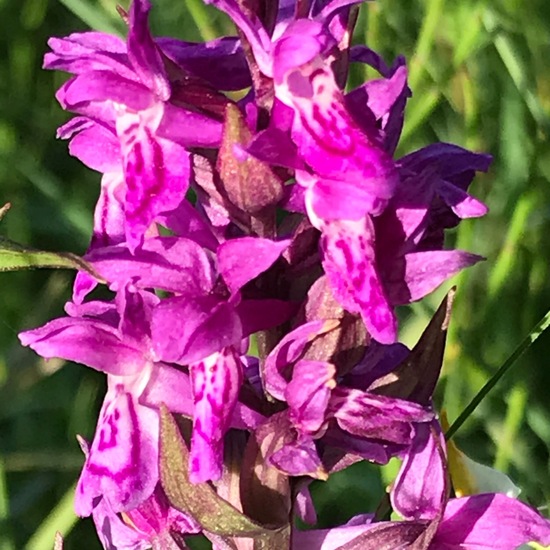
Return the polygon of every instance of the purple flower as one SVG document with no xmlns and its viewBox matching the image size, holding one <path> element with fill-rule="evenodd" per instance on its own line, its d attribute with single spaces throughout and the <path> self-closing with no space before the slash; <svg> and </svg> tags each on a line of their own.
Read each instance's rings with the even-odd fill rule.
<svg viewBox="0 0 550 550">
<path fill-rule="evenodd" d="M 437 524 L 425 521 L 403 521 L 372 523 L 369 517 L 361 516 L 354 518 L 344 526 L 323 530 L 295 531 L 293 535 L 293 549 L 306 548 L 310 550 L 378 550 L 382 548 L 401 550 L 413 547 L 428 550 L 516 550 L 520 545 L 534 541 L 546 546 L 550 541 L 550 523 L 531 508 L 519 501 L 503 495 L 495 494 L 484 494 L 471 497 L 449 500 L 444 513 Z"/>
<path fill-rule="evenodd" d="M 369 392 L 348 387 L 338 378 L 334 365 L 325 361 L 307 359 L 307 348 L 316 338 L 332 330 L 338 325 L 338 321 L 313 321 L 299 327 L 284 337 L 265 362 L 265 388 L 274 398 L 287 403 L 288 409 L 285 413 L 287 425 L 280 419 L 283 430 L 291 428 L 295 437 L 282 438 L 282 447 L 272 454 L 270 460 L 280 469 L 292 475 L 313 475 L 317 472 L 323 472 L 322 461 L 314 442 L 318 441 L 320 449 L 334 447 L 369 460 L 384 463 L 400 450 L 408 448 L 412 439 L 414 423 L 429 422 L 433 416 L 430 410 L 420 405 L 403 400 L 379 396 Z M 274 424 L 275 431 L 282 429 Z M 296 459 L 300 454 L 302 461 Z"/>
<path fill-rule="evenodd" d="M 486 207 L 467 192 L 475 172 L 487 169 L 490 158 L 447 144 L 435 144 L 394 161 L 409 93 L 405 61 L 400 56 L 391 67 L 366 46 L 350 47 L 357 0 L 284 1 L 277 6 L 210 0 L 233 19 L 241 36 L 199 44 L 151 36 L 148 24 L 149 0 L 134 0 L 129 11 L 127 41 L 101 33 L 81 33 L 51 40 L 44 67 L 65 70 L 73 75 L 56 94 L 62 107 L 78 115 L 58 130 L 73 155 L 103 175 L 90 247 L 84 258 L 94 270 L 78 274 L 67 316 L 21 334 L 21 341 L 43 356 L 70 359 L 106 373 L 108 388 L 92 443 L 79 438 L 86 458 L 75 496 L 78 515 L 92 515 L 105 548 L 176 548 L 186 533 L 199 533 L 202 524 L 216 548 L 246 548 L 257 543 L 245 537 L 266 526 L 260 545 L 289 539 L 289 547 L 327 550 L 505 548 L 533 539 L 550 543 L 549 523 L 523 504 L 498 495 L 475 495 L 465 499 L 450 499 L 445 444 L 431 401 L 440 369 L 450 297 L 412 351 L 397 342 L 396 306 L 419 300 L 451 276 L 482 259 L 465 251 L 444 249 L 444 232 L 466 218 L 484 215 Z M 357 516 L 338 528 L 300 532 L 292 524 L 294 512 L 310 524 L 317 520 L 308 485 L 363 459 L 383 465 L 397 455 L 403 462 L 389 497 L 402 522 L 376 521 L 373 515 Z M 179 467 L 171 469 L 170 441 L 159 456 L 159 408 L 163 406 L 193 421 L 191 434 L 181 434 L 190 445 L 188 474 L 193 494 L 181 499 L 171 489 L 189 481 Z M 344 93 L 350 61 L 369 64 L 381 77 Z M 85 301 L 100 280 L 116 295 L 112 302 Z M 159 462 L 181 478 L 159 479 Z M 205 519 L 211 514 L 220 521 L 220 532 Z M 239 101 L 221 91 L 246 91 Z M 506 527 L 498 531 L 497 516 L 506 517 Z M 256 343 L 259 357 L 247 356 Z"/>
<path fill-rule="evenodd" d="M 100 495 L 107 500 L 110 508 L 116 513 L 135 509 L 152 494 L 158 482 L 158 411 L 147 402 L 147 393 L 153 393 L 168 405 L 178 401 L 177 411 L 192 415 L 192 400 L 190 383 L 187 375 L 156 359 L 151 344 L 149 325 L 153 306 L 159 301 L 154 295 L 147 293 L 136 293 L 123 288 L 117 295 L 117 303 L 91 302 L 81 306 L 67 305 L 71 316 L 54 320 L 42 327 L 20 334 L 21 343 L 28 345 L 45 358 L 58 357 L 79 362 L 108 374 L 108 391 L 101 410 L 95 436 L 91 446 L 82 439 L 82 446 L 86 456 L 86 462 L 78 484 L 75 505 L 77 513 L 83 517 L 91 514 Z"/>
<path fill-rule="evenodd" d="M 193 390 L 193 413 L 194 425 L 191 446 L 190 476 L 194 482 L 220 478 L 223 459 L 223 438 L 233 418 L 243 377 L 239 350 L 243 339 L 252 332 L 279 324 L 293 312 L 293 306 L 277 300 L 241 300 L 240 289 L 271 266 L 287 247 L 289 242 L 247 237 L 227 241 L 218 247 L 217 257 L 205 250 L 192 240 L 180 237 L 153 237 L 145 240 L 141 248 L 132 254 L 123 244 L 99 249 L 88 254 L 87 259 L 108 282 L 112 290 L 118 291 L 129 284 L 142 289 L 155 288 L 175 294 L 162 300 L 157 300 L 151 310 L 151 332 L 149 345 L 155 358 L 188 366 Z M 80 302 L 91 287 L 86 284 L 76 288 L 75 296 Z M 251 253 L 256 261 L 252 264 L 248 263 Z M 270 311 L 269 317 L 263 314 L 268 307 Z M 221 278 L 216 273 L 216 259 Z"/>
<path fill-rule="evenodd" d="M 220 115 L 227 100 L 208 85 L 168 59 L 150 35 L 147 22 L 150 5 L 146 0 L 137 0 L 132 3 L 129 16 L 129 30 L 127 43 L 113 36 L 95 32 L 75 34 L 63 39 L 50 39 L 51 52 L 46 55 L 44 63 L 45 68 L 64 70 L 76 74 L 58 92 L 57 97 L 63 108 L 77 113 L 89 119 L 87 127 L 80 124 L 77 129 L 72 122 L 60 129 L 60 136 L 65 137 L 80 131 L 70 151 L 96 170 L 117 174 L 121 211 L 124 215 L 124 236 L 133 250 L 141 243 L 144 234 L 158 215 L 176 208 L 183 199 L 189 184 L 190 162 L 186 147 L 219 145 L 221 137 Z M 201 46 L 206 56 L 215 57 L 214 51 L 223 56 L 227 54 L 225 45 L 216 42 L 214 50 L 208 50 L 208 45 Z M 212 104 L 203 110 L 201 105 L 191 105 L 201 97 L 210 99 Z M 167 45 L 176 58 L 181 57 L 181 52 L 172 40 Z M 199 46 L 192 49 L 184 45 L 183 50 L 196 57 Z M 188 97 L 187 90 L 193 84 L 195 88 L 195 98 Z"/>
<path fill-rule="evenodd" d="M 343 3 L 331 2 L 313 19 L 280 20 L 285 11 L 280 11 L 278 24 L 272 39 L 255 17 L 246 17 L 235 3 L 225 0 L 217 0 L 212 3 L 229 14 L 247 37 L 259 68 L 265 75 L 273 79 L 275 101 L 270 129 L 258 136 L 265 148 L 270 142 L 279 145 L 269 149 L 285 150 L 284 142 L 291 138 L 293 145 L 287 146 L 287 150 L 297 149 L 297 155 L 281 162 L 297 169 L 296 181 L 306 189 L 306 204 L 313 223 L 317 220 L 349 219 L 353 220 L 363 217 L 366 213 L 379 214 L 393 193 L 397 180 L 397 172 L 391 158 L 384 150 L 381 143 L 381 135 L 375 124 L 359 126 L 348 111 L 343 93 L 337 85 L 328 58 L 339 37 L 335 37 L 329 29 L 329 24 Z M 338 200 L 344 194 L 349 200 Z M 252 146 L 250 151 L 259 149 Z"/>
</svg>

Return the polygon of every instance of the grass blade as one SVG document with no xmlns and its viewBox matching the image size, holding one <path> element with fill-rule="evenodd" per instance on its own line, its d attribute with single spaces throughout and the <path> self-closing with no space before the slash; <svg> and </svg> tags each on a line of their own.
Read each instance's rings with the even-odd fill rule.
<svg viewBox="0 0 550 550">
<path fill-rule="evenodd" d="M 0 528 L 0 550 L 15 550 L 15 547 L 8 524 L 10 512 L 9 497 L 6 481 L 4 462 L 3 458 L 0 457 L 0 526 L 4 525 L 5 527 Z"/>
<path fill-rule="evenodd" d="M 74 511 L 73 503 L 76 484 L 73 484 L 67 491 L 57 505 L 46 518 L 29 540 L 25 546 L 25 550 L 41 550 L 53 547 L 57 532 L 61 532 L 65 538 L 79 520 Z"/>
<path fill-rule="evenodd" d="M 463 411 L 451 426 L 445 435 L 446 440 L 450 440 L 483 400 L 500 380 L 511 368 L 516 362 L 527 350 L 546 330 L 550 325 L 550 310 L 545 315 L 522 341 L 498 370 L 481 389 Z"/>
<path fill-rule="evenodd" d="M 443 10 L 444 0 L 430 0 L 427 4 L 427 9 L 423 19 L 422 25 L 417 43 L 415 49 L 415 53 L 410 62 L 409 85 L 415 91 L 422 77 L 433 47 L 436 33 Z"/>
<path fill-rule="evenodd" d="M 122 35 L 122 22 L 118 23 L 119 19 L 115 12 L 111 18 L 110 16 L 98 6 L 92 6 L 90 3 L 83 0 L 59 0 L 63 5 L 92 29 L 116 35 Z"/>
</svg>

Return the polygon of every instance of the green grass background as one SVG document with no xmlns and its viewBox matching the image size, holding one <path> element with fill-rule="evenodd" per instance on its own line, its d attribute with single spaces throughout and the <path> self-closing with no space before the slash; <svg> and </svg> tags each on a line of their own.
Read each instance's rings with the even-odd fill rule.
<svg viewBox="0 0 550 550">
<path fill-rule="evenodd" d="M 407 121 L 399 151 L 401 155 L 434 141 L 450 141 L 495 156 L 490 174 L 478 178 L 471 189 L 490 206 L 488 217 L 465 222 L 448 242 L 486 256 L 487 261 L 457 278 L 458 292 L 439 397 L 452 421 L 541 316 L 550 308 L 549 260 L 550 256 L 550 11 L 545 0 L 381 0 L 363 5 L 355 38 L 382 52 L 388 61 L 401 52 L 408 57 L 413 95 L 407 109 Z M 51 549 L 55 528 L 65 533 L 67 549 L 99 549 L 91 520 L 77 521 L 72 511 L 72 490 L 83 460 L 74 433 L 91 437 L 104 390 L 104 377 L 84 367 L 52 361 L 47 364 L 18 344 L 17 333 L 60 315 L 71 290 L 71 273 L 38 271 L 0 274 L 0 550 Z M 109 32 L 124 32 L 112 0 L 0 0 L 0 203 L 11 201 L 12 209 L 0 225 L 0 234 L 36 247 L 83 253 L 89 240 L 93 204 L 97 196 L 99 177 L 68 156 L 66 144 L 55 140 L 55 128 L 68 119 L 52 96 L 66 76 L 40 70 L 47 37 L 93 28 Z M 542 336 L 457 434 L 456 442 L 474 458 L 507 471 L 523 489 L 523 498 L 542 508 L 550 501 L 549 449 L 550 439 L 550 336 Z M 313 488 L 324 526 L 348 519 L 354 513 L 372 510 L 390 473 L 361 464 Z M 227 19 L 197 0 L 153 0 L 152 26 L 156 34 L 195 40 L 232 32 Z M 403 313 L 402 337 L 413 345 L 443 295 L 444 289 Z"/>
</svg>

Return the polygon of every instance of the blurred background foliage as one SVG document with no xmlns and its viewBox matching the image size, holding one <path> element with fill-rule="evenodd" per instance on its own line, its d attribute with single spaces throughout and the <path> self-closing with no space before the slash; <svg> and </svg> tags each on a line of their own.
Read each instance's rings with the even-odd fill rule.
<svg viewBox="0 0 550 550">
<path fill-rule="evenodd" d="M 377 0 L 362 7 L 355 39 L 381 51 L 388 62 L 401 53 L 408 56 L 412 93 L 399 154 L 404 154 L 434 141 L 448 141 L 495 156 L 490 174 L 478 177 L 471 190 L 492 209 L 486 218 L 464 222 L 448 243 L 485 255 L 488 260 L 455 279 L 458 291 L 438 401 L 452 421 L 550 306 L 550 194 L 550 11 L 545 0 Z M 59 315 L 70 294 L 72 273 L 44 272 L 1 273 L 0 372 L 0 550 L 51 548 L 55 528 L 64 532 L 68 549 L 98 549 L 99 545 L 90 520 L 77 521 L 72 512 L 72 492 L 83 458 L 75 439 L 76 432 L 91 438 L 104 390 L 104 377 L 83 367 L 52 361 L 46 364 L 18 344 L 17 333 Z M 47 38 L 90 28 L 123 34 L 124 28 L 115 11 L 115 0 L 0 0 L 0 203 L 12 202 L 12 209 L 1 223 L 0 234 L 35 247 L 84 253 L 90 237 L 92 210 L 98 191 L 99 177 L 68 155 L 66 145 L 55 140 L 55 129 L 69 117 L 56 104 L 53 94 L 67 76 L 40 70 Z M 455 442 L 473 458 L 506 471 L 524 489 L 521 497 L 545 511 L 550 498 L 549 452 L 550 438 L 550 336 L 536 343 L 460 431 Z M 384 472 L 366 465 L 358 465 L 313 489 L 324 526 L 348 519 L 353 513 L 372 511 L 391 476 L 391 467 Z M 196 0 L 153 0 L 152 26 L 155 33 L 195 41 L 233 32 L 227 18 Z M 403 312 L 402 338 L 412 346 L 445 292 L 443 288 L 427 300 Z"/>
</svg>

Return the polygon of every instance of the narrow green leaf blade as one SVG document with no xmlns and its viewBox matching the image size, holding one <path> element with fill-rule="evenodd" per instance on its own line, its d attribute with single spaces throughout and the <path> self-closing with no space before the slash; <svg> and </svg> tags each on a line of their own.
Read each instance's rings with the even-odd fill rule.
<svg viewBox="0 0 550 550">
<path fill-rule="evenodd" d="M 89 2 L 82 0 L 59 0 L 69 10 L 92 29 L 116 35 L 122 35 L 122 26 L 114 10 L 112 16 L 99 6 L 95 6 Z"/>
<path fill-rule="evenodd" d="M 63 532 L 66 537 L 79 520 L 74 511 L 74 495 L 77 484 L 73 484 L 66 492 L 60 501 L 45 519 L 28 541 L 24 550 L 34 550 L 38 548 L 51 548 L 55 540 L 55 548 L 62 548 L 62 537 L 58 534 Z"/>
<path fill-rule="evenodd" d="M 497 371 L 480 390 L 451 426 L 445 435 L 446 440 L 450 440 L 499 381 L 512 367 L 516 362 L 527 350 L 550 326 L 550 310 L 545 315 L 520 343 L 513 352 Z"/>
<path fill-rule="evenodd" d="M 25 247 L 9 240 L 0 237 L 0 271 L 13 271 L 27 269 L 45 268 L 64 269 L 73 269 L 85 271 L 97 279 L 102 280 L 90 264 L 78 256 L 71 253 L 43 251 Z"/>
</svg>

